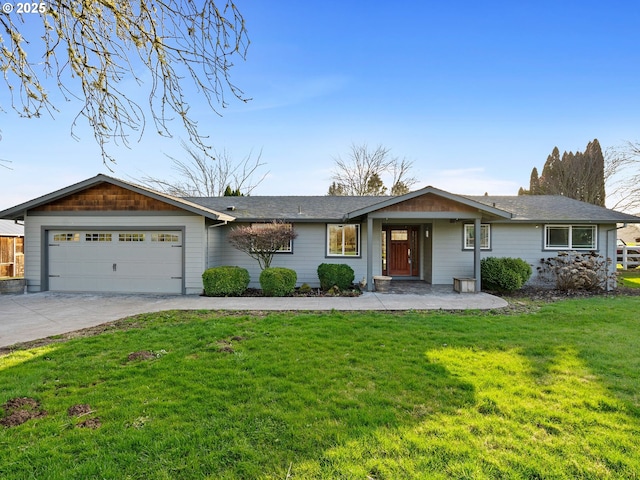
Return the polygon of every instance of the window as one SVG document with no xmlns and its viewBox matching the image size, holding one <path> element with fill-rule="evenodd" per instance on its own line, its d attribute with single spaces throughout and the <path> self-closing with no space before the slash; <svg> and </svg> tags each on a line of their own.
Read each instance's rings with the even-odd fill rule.
<svg viewBox="0 0 640 480">
<path fill-rule="evenodd" d="M 144 242 L 145 238 L 145 234 L 143 233 L 120 233 L 119 236 L 119 241 L 122 242 Z"/>
<path fill-rule="evenodd" d="M 475 235 L 474 228 L 474 224 L 464 224 L 464 249 L 474 249 Z M 491 249 L 490 242 L 490 224 L 481 224 L 480 237 L 480 248 L 486 250 Z"/>
<path fill-rule="evenodd" d="M 86 233 L 85 236 L 85 241 L 88 242 L 111 242 L 112 240 L 112 234 L 110 233 Z"/>
<path fill-rule="evenodd" d="M 279 248 L 275 250 L 275 253 L 293 253 L 293 241 L 289 240 L 288 244 L 284 245 Z M 272 228 L 274 224 L 272 223 L 254 223 L 251 228 L 260 229 Z M 289 226 L 289 228 L 293 228 L 291 224 L 284 224 Z"/>
<path fill-rule="evenodd" d="M 329 224 L 327 227 L 327 256 L 360 256 L 360 224 Z"/>
<path fill-rule="evenodd" d="M 597 248 L 596 239 L 597 227 L 593 225 L 545 225 L 545 249 L 565 249 L 592 250 Z"/>
<path fill-rule="evenodd" d="M 54 234 L 54 236 L 53 240 L 57 242 L 79 242 L 80 238 L 80 234 L 78 233 L 62 233 L 60 234 Z"/>
<path fill-rule="evenodd" d="M 163 234 L 153 233 L 152 236 L 151 241 L 154 242 L 163 242 L 178 243 L 179 241 L 179 236 L 176 234 L 169 234 L 161 233 Z"/>
</svg>

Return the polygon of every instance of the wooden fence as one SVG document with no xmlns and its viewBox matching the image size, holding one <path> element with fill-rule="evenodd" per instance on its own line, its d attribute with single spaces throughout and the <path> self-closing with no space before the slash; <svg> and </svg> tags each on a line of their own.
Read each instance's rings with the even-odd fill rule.
<svg viewBox="0 0 640 480">
<path fill-rule="evenodd" d="M 640 264 L 640 246 L 619 246 L 617 249 L 617 264 L 620 264 L 624 270 L 632 269 L 638 267 Z"/>
<path fill-rule="evenodd" d="M 0 277 L 24 277 L 24 237 L 0 237 Z"/>
</svg>

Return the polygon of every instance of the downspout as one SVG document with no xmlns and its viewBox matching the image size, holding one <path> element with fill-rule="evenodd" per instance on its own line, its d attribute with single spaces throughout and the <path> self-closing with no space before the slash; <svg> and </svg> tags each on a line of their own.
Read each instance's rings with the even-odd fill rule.
<svg viewBox="0 0 640 480">
<path fill-rule="evenodd" d="M 206 247 L 206 251 L 205 270 L 209 267 L 209 234 L 207 231 Z M 207 229 L 218 228 L 216 227 L 224 226 L 228 224 L 228 220 L 224 220 L 222 223 L 214 224 L 207 227 Z"/>
<path fill-rule="evenodd" d="M 622 226 L 611 229 L 606 230 L 606 251 L 608 255 L 609 249 L 609 233 L 614 232 L 620 229 L 627 227 L 628 223 L 623 223 Z M 609 281 L 610 277 L 609 272 L 607 272 L 606 281 L 606 291 L 611 291 Z M 614 253 L 613 265 L 617 265 L 617 249 Z M 614 269 L 618 267 L 614 267 Z"/>
<path fill-rule="evenodd" d="M 367 290 L 372 292 L 373 288 L 372 264 L 373 262 L 373 220 L 368 214 L 367 219 Z"/>
<path fill-rule="evenodd" d="M 481 218 L 474 218 L 474 267 L 475 289 L 475 294 L 481 291 L 481 225 Z"/>
</svg>

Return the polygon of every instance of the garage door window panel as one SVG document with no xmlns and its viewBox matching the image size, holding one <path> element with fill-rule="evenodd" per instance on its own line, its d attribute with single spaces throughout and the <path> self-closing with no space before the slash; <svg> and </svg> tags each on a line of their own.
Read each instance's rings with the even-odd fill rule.
<svg viewBox="0 0 640 480">
<path fill-rule="evenodd" d="M 80 240 L 80 234 L 78 233 L 58 233 L 60 234 L 55 234 L 53 237 L 53 241 L 58 242 L 79 242 Z"/>
<path fill-rule="evenodd" d="M 119 233 L 118 238 L 119 242 L 144 242 L 145 240 L 145 234 L 143 233 Z"/>
<path fill-rule="evenodd" d="M 179 235 L 175 234 L 167 234 L 163 233 L 161 234 L 152 234 L 151 238 L 152 242 L 175 243 L 179 243 Z"/>
<path fill-rule="evenodd" d="M 112 234 L 110 233 L 86 233 L 85 236 L 85 241 L 88 242 L 111 242 L 112 240 Z"/>
</svg>

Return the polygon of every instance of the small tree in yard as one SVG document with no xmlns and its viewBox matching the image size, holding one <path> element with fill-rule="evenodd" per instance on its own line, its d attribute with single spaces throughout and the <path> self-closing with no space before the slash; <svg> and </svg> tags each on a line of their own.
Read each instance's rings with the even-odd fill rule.
<svg viewBox="0 0 640 480">
<path fill-rule="evenodd" d="M 242 226 L 234 228 L 230 231 L 228 239 L 232 246 L 237 249 L 244 252 L 252 258 L 257 260 L 262 270 L 270 267 L 274 255 L 277 251 L 287 247 L 291 241 L 297 237 L 292 225 L 288 223 L 280 222 L 274 220 L 272 223 L 256 224 L 248 226 Z"/>
</svg>

